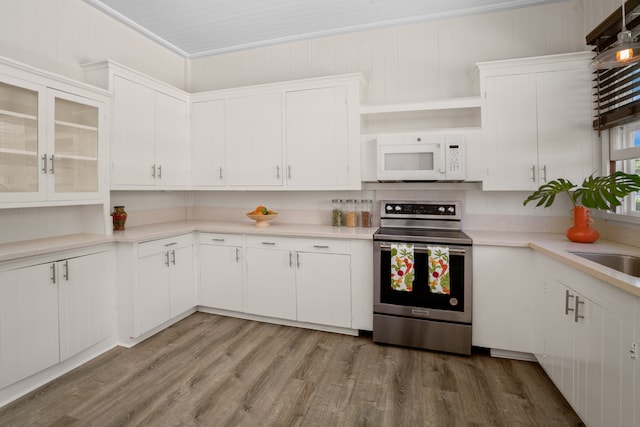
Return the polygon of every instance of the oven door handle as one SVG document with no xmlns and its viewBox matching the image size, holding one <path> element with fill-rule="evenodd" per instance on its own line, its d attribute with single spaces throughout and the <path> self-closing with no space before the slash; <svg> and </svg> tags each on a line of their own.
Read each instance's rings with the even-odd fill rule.
<svg viewBox="0 0 640 427">
<path fill-rule="evenodd" d="M 461 255 L 466 255 L 467 251 L 466 249 L 450 248 L 449 247 L 449 252 L 450 254 Z M 428 252 L 428 248 L 416 247 L 414 247 L 414 251 L 417 252 L 426 253 Z M 391 245 L 387 245 L 383 244 L 381 246 L 380 244 L 380 249 L 385 250 L 391 249 Z"/>
</svg>

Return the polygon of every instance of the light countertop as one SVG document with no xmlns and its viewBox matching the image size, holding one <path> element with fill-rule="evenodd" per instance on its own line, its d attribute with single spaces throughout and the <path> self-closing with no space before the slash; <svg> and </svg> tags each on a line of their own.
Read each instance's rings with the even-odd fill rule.
<svg viewBox="0 0 640 427">
<path fill-rule="evenodd" d="M 325 238 L 358 240 L 371 240 L 377 228 L 345 227 L 333 227 L 329 225 L 307 224 L 290 224 L 273 222 L 267 227 L 257 227 L 251 222 L 217 221 L 178 221 L 134 227 L 121 231 L 115 231 L 113 235 L 79 234 L 0 244 L 0 262 L 109 243 L 136 243 L 190 233 L 195 231 L 204 232 L 255 235 L 268 235 L 288 237 Z M 629 246 L 601 239 L 591 244 L 572 243 L 562 234 L 476 230 L 464 230 L 473 240 L 474 245 L 531 248 L 563 262 L 568 265 L 632 294 L 640 297 L 640 279 L 587 260 L 569 252 L 570 251 L 621 253 L 640 256 L 640 247 Z"/>
<path fill-rule="evenodd" d="M 583 258 L 569 251 L 603 253 L 613 253 L 640 256 L 640 247 L 631 246 L 601 239 L 593 243 L 577 243 L 569 241 L 563 234 L 506 232 L 479 230 L 464 230 L 473 240 L 475 246 L 528 247 L 552 257 L 557 260 L 632 294 L 640 297 L 640 278 L 634 277 Z"/>
<path fill-rule="evenodd" d="M 116 242 L 123 242 L 132 243 L 158 239 L 197 231 L 204 232 L 255 235 L 266 235 L 296 237 L 327 238 L 358 240 L 371 240 L 376 228 L 346 227 L 334 227 L 329 225 L 307 224 L 291 224 L 272 222 L 266 227 L 256 227 L 253 223 L 247 222 L 219 221 L 177 221 L 129 228 L 122 231 L 114 231 L 113 237 Z"/>
<path fill-rule="evenodd" d="M 109 235 L 85 234 L 75 234 L 31 240 L 13 242 L 0 244 L 0 261 L 8 261 L 21 258 L 42 255 L 54 252 L 77 249 L 113 242 L 113 237 Z"/>
</svg>

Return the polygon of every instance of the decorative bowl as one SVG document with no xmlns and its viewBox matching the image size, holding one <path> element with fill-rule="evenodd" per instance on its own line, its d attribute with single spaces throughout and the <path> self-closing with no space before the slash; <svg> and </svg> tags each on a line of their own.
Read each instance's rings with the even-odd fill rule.
<svg viewBox="0 0 640 427">
<path fill-rule="evenodd" d="M 245 214 L 251 219 L 255 221 L 256 221 L 256 226 L 259 227 L 265 227 L 270 226 L 269 221 L 275 218 L 278 214 L 276 213 L 264 215 L 258 215 L 250 213 Z"/>
</svg>

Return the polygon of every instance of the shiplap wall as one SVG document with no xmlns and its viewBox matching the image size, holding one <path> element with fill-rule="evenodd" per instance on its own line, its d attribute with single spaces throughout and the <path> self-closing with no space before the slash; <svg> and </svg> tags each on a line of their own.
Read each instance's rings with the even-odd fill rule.
<svg viewBox="0 0 640 427">
<path fill-rule="evenodd" d="M 477 85 L 471 78 L 475 62 L 552 54 L 585 50 L 584 31 L 585 2 L 594 0 L 571 0 L 539 6 L 391 27 L 349 34 L 299 41 L 192 60 L 192 90 L 199 91 L 359 71 L 364 72 L 368 80 L 366 102 L 373 104 L 403 102 L 470 95 L 477 91 Z"/>
<path fill-rule="evenodd" d="M 153 76 L 183 89 L 188 85 L 188 61 L 85 3 L 81 0 L 0 0 L 0 55 L 17 60 L 38 68 L 79 80 L 84 80 L 81 63 L 110 59 Z"/>
</svg>

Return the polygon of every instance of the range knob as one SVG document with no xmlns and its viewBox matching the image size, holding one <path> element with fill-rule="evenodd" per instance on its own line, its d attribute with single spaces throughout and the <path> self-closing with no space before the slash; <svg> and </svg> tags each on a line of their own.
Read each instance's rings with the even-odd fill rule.
<svg viewBox="0 0 640 427">
<path fill-rule="evenodd" d="M 438 210 L 439 213 L 444 213 L 445 211 L 445 210 L 444 206 L 439 206 L 437 210 Z"/>
<path fill-rule="evenodd" d="M 390 211 L 389 212 L 393 210 L 393 207 L 391 205 L 387 205 L 386 207 L 386 211 Z"/>
<path fill-rule="evenodd" d="M 447 209 L 448 212 L 452 214 L 456 213 L 455 212 L 455 208 L 453 206 L 449 206 Z"/>
<path fill-rule="evenodd" d="M 401 206 L 400 205 L 396 205 L 395 207 L 395 211 L 398 212 L 402 211 L 401 210 Z"/>
</svg>

